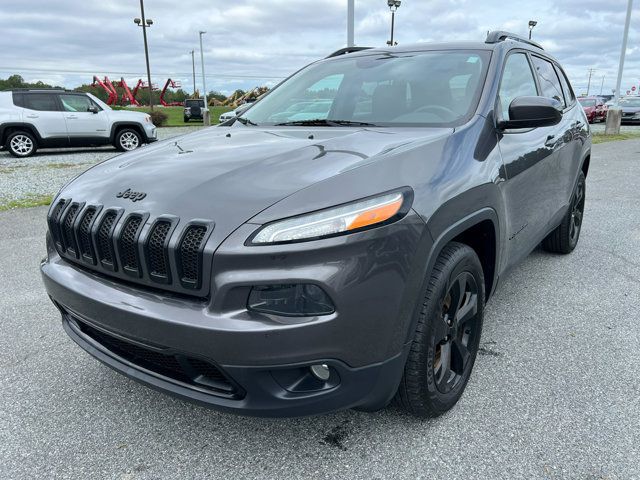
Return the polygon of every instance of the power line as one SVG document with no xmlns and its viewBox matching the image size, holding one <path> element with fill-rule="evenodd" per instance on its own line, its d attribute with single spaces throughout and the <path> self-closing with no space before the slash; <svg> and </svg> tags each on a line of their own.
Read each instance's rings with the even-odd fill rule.
<svg viewBox="0 0 640 480">
<path fill-rule="evenodd" d="M 66 70 L 39 68 L 28 68 L 16 67 L 12 69 L 0 68 L 0 72 L 9 73 L 25 72 L 46 73 L 71 74 L 81 74 L 94 75 L 98 71 L 78 70 Z M 285 76 L 278 76 L 268 75 L 264 76 L 258 75 L 236 74 L 228 74 L 208 74 L 205 76 L 213 78 L 236 79 L 270 79 L 279 80 L 285 78 Z M 125 72 L 105 71 L 99 70 L 100 74 L 124 76 L 143 76 L 145 73 L 137 72 Z M 155 76 L 182 76 L 187 77 L 191 76 L 191 72 L 187 73 L 179 72 L 158 72 Z"/>
</svg>

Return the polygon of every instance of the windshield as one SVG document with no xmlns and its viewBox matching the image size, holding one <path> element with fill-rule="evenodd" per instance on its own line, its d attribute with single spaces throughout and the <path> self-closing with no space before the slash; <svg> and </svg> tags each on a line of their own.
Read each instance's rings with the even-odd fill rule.
<svg viewBox="0 0 640 480">
<path fill-rule="evenodd" d="M 620 105 L 622 106 L 635 107 L 640 107 L 640 98 L 628 98 L 620 100 Z"/>
<path fill-rule="evenodd" d="M 444 51 L 410 52 L 395 54 L 390 53 L 333 59 L 313 64 L 294 75 L 256 104 L 239 119 L 241 123 L 252 125 L 301 125 L 310 124 L 322 126 L 353 125 L 398 126 L 454 126 L 464 123 L 477 106 L 490 56 L 490 51 Z"/>
<path fill-rule="evenodd" d="M 596 105 L 596 100 L 594 99 L 578 99 L 579 103 L 584 107 L 595 107 Z"/>
</svg>

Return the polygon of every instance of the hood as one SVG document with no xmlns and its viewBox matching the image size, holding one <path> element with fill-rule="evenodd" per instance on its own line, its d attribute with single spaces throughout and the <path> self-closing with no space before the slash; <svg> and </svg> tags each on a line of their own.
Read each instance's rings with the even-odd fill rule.
<svg viewBox="0 0 640 480">
<path fill-rule="evenodd" d="M 132 121 L 140 123 L 144 122 L 145 118 L 149 116 L 149 114 L 144 112 L 138 112 L 126 110 L 111 110 L 109 113 L 110 118 L 115 121 Z"/>
<path fill-rule="evenodd" d="M 376 160 L 378 156 L 392 157 L 395 150 L 405 152 L 412 144 L 423 145 L 450 135 L 454 129 L 440 128 L 367 129 L 286 127 L 265 129 L 254 127 L 225 128 L 211 127 L 186 136 L 158 143 L 113 158 L 93 167 L 66 186 L 59 196 L 86 203 L 149 212 L 152 218 L 165 214 L 178 216 L 181 220 L 204 219 L 215 221 L 214 235 L 223 237 L 266 208 L 303 188 Z M 140 195 L 117 195 L 127 189 Z"/>
</svg>

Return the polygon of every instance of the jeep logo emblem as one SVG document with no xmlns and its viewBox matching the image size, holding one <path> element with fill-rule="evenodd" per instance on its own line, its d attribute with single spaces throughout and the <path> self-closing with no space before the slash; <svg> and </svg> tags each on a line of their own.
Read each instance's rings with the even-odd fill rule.
<svg viewBox="0 0 640 480">
<path fill-rule="evenodd" d="M 115 197 L 120 198 L 129 199 L 135 202 L 142 200 L 146 197 L 146 193 L 142 192 L 137 192 L 133 191 L 129 188 L 124 191 L 119 192 Z"/>
</svg>

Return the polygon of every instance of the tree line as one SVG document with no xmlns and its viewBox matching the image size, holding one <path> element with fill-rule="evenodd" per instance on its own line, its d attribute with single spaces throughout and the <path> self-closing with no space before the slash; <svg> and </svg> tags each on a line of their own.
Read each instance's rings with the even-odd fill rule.
<svg viewBox="0 0 640 480">
<path fill-rule="evenodd" d="M 21 75 L 12 75 L 5 79 L 0 79 L 0 90 L 4 90 L 22 88 L 36 88 L 40 89 L 57 88 L 65 88 L 61 86 L 50 85 L 40 81 L 33 83 L 26 82 Z M 72 90 L 82 92 L 88 92 L 106 102 L 108 98 L 108 94 L 105 90 L 98 86 L 92 86 L 92 84 L 84 84 Z M 186 99 L 193 96 L 182 89 L 167 89 L 164 97 L 167 102 L 182 102 Z M 149 90 L 140 88 L 135 98 L 142 104 L 149 104 Z M 221 101 L 226 100 L 227 96 L 218 91 L 212 91 L 208 93 L 208 98 L 214 98 Z M 154 103 L 158 105 L 160 92 L 154 90 Z M 124 92 L 123 88 L 115 86 L 118 95 L 120 100 Z M 135 84 L 128 86 L 132 91 L 135 86 Z"/>
</svg>

